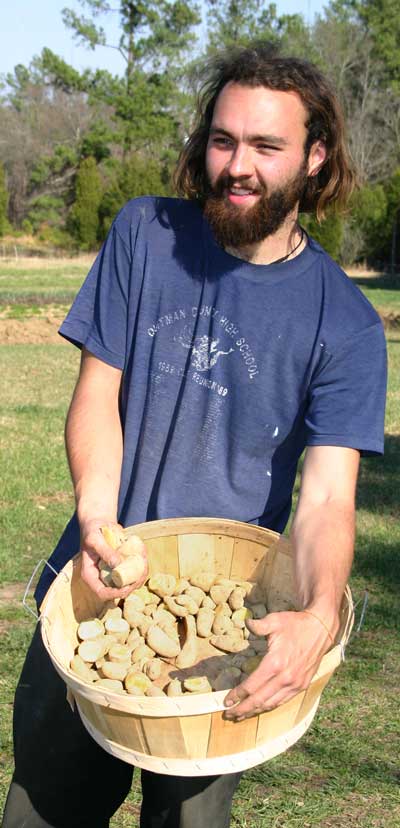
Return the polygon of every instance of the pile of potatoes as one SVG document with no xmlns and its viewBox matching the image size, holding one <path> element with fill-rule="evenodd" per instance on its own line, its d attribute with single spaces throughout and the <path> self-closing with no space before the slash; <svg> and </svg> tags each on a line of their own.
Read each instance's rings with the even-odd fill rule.
<svg viewBox="0 0 400 828">
<path fill-rule="evenodd" d="M 204 572 L 200 572 L 187 578 L 177 578 L 169 574 L 158 574 L 149 578 L 145 585 L 131 593 L 123 602 L 107 604 L 101 617 L 81 622 L 78 628 L 79 643 L 70 665 L 72 670 L 83 680 L 116 692 L 139 696 L 177 696 L 186 692 L 197 693 L 229 689 L 239 683 L 257 667 L 266 650 L 266 639 L 249 632 L 245 623 L 248 618 L 262 618 L 266 613 L 265 596 L 257 584 Z M 211 645 L 208 655 L 220 653 L 219 663 L 222 669 L 215 676 L 215 669 L 208 675 L 190 675 L 187 670 L 203 659 L 205 641 Z M 179 672 L 185 670 L 184 677 L 165 680 L 165 663 Z"/>
</svg>

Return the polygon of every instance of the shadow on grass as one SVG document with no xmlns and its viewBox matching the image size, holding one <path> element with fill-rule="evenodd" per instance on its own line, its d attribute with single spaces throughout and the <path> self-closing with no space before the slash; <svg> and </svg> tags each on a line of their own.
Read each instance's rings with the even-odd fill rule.
<svg viewBox="0 0 400 828">
<path fill-rule="evenodd" d="M 398 275 L 382 274 L 382 275 L 374 277 L 350 276 L 351 281 L 359 287 L 364 287 L 372 289 L 389 290 L 400 290 L 400 278 Z"/>
<path fill-rule="evenodd" d="M 389 785 L 398 785 L 399 776 L 398 767 L 394 761 L 389 761 L 377 753 L 376 758 L 370 755 L 366 756 L 365 745 L 362 740 L 352 742 L 351 739 L 345 742 L 343 738 L 343 733 L 339 728 L 336 733 L 330 732 L 330 742 L 328 746 L 322 742 L 318 742 L 314 739 L 304 740 L 296 746 L 313 764 L 322 769 L 331 770 L 335 767 L 334 778 L 330 777 L 330 782 L 340 781 L 344 793 L 354 790 L 355 778 L 373 781 L 376 785 L 379 782 Z M 344 767 L 340 770 L 336 760 L 340 754 Z"/>
<path fill-rule="evenodd" d="M 364 509 L 381 516 L 388 515 L 400 518 L 400 488 L 399 484 L 400 478 L 399 472 L 400 466 L 400 436 L 388 435 L 385 439 L 385 457 L 366 457 L 362 459 L 357 490 L 357 509 Z"/>
<path fill-rule="evenodd" d="M 391 627 L 397 627 L 399 623 L 398 599 L 400 580 L 400 494 L 399 479 L 400 457 L 400 436 L 387 436 L 385 443 L 385 456 L 381 458 L 364 458 L 361 464 L 357 494 L 357 508 L 365 513 L 359 519 L 356 543 L 356 552 L 352 576 L 362 582 L 370 592 L 371 609 L 370 620 L 375 624 Z"/>
<path fill-rule="evenodd" d="M 58 291 L 27 293 L 4 291 L 0 291 L 0 306 L 12 305 L 25 306 L 40 306 L 51 304 L 56 304 L 67 305 L 71 304 L 75 297 L 78 289 L 67 291 Z"/>
</svg>

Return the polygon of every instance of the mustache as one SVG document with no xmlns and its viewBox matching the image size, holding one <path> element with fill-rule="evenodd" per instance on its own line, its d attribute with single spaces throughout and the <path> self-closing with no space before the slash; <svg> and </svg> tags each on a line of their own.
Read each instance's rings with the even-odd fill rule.
<svg viewBox="0 0 400 828">
<path fill-rule="evenodd" d="M 236 178 L 226 174 L 221 174 L 218 178 L 213 186 L 209 185 L 209 195 L 213 197 L 220 198 L 224 196 L 226 191 L 230 189 L 235 185 L 250 190 L 255 194 L 265 195 L 267 194 L 267 190 L 266 186 L 258 182 L 254 186 L 249 179 Z"/>
</svg>

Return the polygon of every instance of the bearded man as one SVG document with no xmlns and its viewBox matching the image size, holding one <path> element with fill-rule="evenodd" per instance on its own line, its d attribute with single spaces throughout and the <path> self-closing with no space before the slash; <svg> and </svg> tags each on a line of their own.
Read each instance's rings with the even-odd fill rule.
<svg viewBox="0 0 400 828">
<path fill-rule="evenodd" d="M 82 350 L 81 370 L 67 420 L 66 443 L 78 508 L 50 560 L 57 570 L 80 549 L 83 556 L 82 578 L 104 599 L 127 594 L 104 586 L 99 579 L 98 560 L 115 565 L 115 555 L 105 543 L 99 528 L 105 523 L 126 525 L 178 516 L 214 516 L 250 522 L 282 532 L 287 524 L 298 460 L 305 450 L 298 504 L 291 531 L 298 599 L 304 611 L 270 614 L 253 624 L 253 630 L 267 637 L 268 651 L 256 671 L 226 696 L 226 717 L 236 720 L 277 706 L 308 685 L 323 654 L 329 649 L 339 626 L 339 608 L 352 563 L 354 540 L 354 500 L 360 453 L 381 453 L 385 394 L 385 343 L 380 319 L 360 292 L 299 223 L 299 211 L 314 211 L 320 219 L 328 207 L 345 205 L 355 180 L 345 145 L 343 118 L 335 95 L 317 69 L 303 60 L 280 57 L 267 46 L 257 45 L 212 59 L 199 104 L 197 124 L 181 156 L 175 177 L 180 199 L 138 198 L 128 203 L 119 215 L 60 332 Z M 49 662 L 37 633 L 27 658 L 15 701 L 15 769 L 3 828 L 105 828 L 131 786 L 132 768 L 98 748 L 65 702 L 65 688 Z M 232 798 L 241 774 L 196 778 L 161 776 L 143 770 L 141 828 L 227 828 Z M 46 568 L 36 593 L 39 605 L 51 581 Z"/>
</svg>

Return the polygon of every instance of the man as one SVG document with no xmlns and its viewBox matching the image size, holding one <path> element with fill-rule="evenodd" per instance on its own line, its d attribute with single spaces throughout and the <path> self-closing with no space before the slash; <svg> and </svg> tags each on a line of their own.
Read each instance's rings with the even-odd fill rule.
<svg viewBox="0 0 400 828">
<path fill-rule="evenodd" d="M 295 575 L 302 612 L 271 614 L 250 626 L 268 637 L 268 652 L 256 671 L 226 697 L 226 716 L 236 720 L 279 705 L 308 684 L 338 630 L 340 602 L 352 562 L 354 538 L 354 499 L 360 452 L 381 453 L 385 382 L 385 344 L 380 320 L 363 296 L 298 223 L 299 210 L 315 210 L 320 217 L 328 205 L 344 203 L 352 189 L 353 175 L 344 144 L 342 117 L 335 97 L 321 74 L 307 62 L 278 56 L 264 45 L 217 57 L 210 65 L 196 127 L 181 156 L 175 181 L 187 200 L 142 198 L 129 203 L 121 212 L 60 333 L 82 348 L 81 370 L 67 420 L 66 442 L 78 509 L 51 559 L 56 569 L 81 548 L 84 578 L 103 599 L 128 592 L 108 590 L 99 580 L 97 561 L 116 562 L 99 529 L 105 523 L 126 525 L 159 518 L 196 515 L 218 516 L 254 522 L 282 532 L 288 519 L 298 459 L 306 447 L 299 501 L 291 533 L 295 556 Z M 130 788 L 132 768 L 98 749 L 65 704 L 65 688 L 54 672 L 36 634 L 16 695 L 15 720 L 16 767 L 3 826 L 35 828 L 103 828 Z M 231 802 L 240 774 L 190 779 L 142 773 L 141 828 L 194 828 L 206 824 L 221 828 L 229 825 Z M 39 604 L 50 581 L 45 571 L 37 592 Z"/>
</svg>

